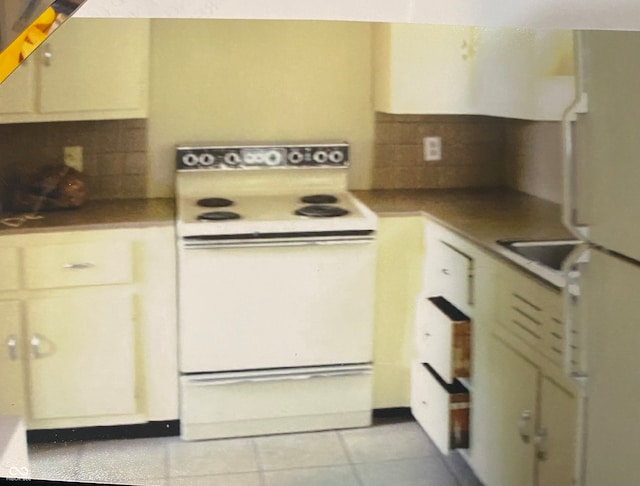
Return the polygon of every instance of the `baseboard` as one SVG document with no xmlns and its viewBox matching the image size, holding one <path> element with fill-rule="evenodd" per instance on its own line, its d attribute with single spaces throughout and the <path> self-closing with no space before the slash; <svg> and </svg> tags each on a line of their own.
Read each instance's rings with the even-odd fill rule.
<svg viewBox="0 0 640 486">
<path fill-rule="evenodd" d="M 409 407 L 395 407 L 391 408 L 373 409 L 373 424 L 391 423 L 407 421 L 411 421 L 414 420 Z"/>
<path fill-rule="evenodd" d="M 107 440 L 175 436 L 180 436 L 180 423 L 178 419 L 169 421 L 157 421 L 138 424 L 53 429 L 39 429 L 27 431 L 27 443 L 49 443 L 94 440 Z M 393 407 L 373 410 L 372 419 L 374 425 L 388 423 L 393 423 L 413 420 L 409 407 Z"/>
<path fill-rule="evenodd" d="M 169 421 L 156 421 L 139 424 L 134 424 L 110 426 L 102 426 L 56 429 L 40 429 L 27 431 L 27 443 L 33 443 L 68 442 L 82 440 L 106 440 L 172 436 L 176 436 L 180 435 L 180 422 L 177 420 Z"/>
</svg>

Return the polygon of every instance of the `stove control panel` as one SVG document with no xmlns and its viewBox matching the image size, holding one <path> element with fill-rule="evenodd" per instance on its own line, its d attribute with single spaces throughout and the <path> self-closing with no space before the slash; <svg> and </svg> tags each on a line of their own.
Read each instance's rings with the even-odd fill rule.
<svg viewBox="0 0 640 486">
<path fill-rule="evenodd" d="M 346 168 L 349 164 L 349 147 L 347 143 L 332 143 L 296 145 L 255 145 L 233 146 L 205 145 L 181 145 L 176 147 L 176 167 L 177 171 L 198 170 L 245 169 L 291 168 L 299 167 L 304 168 L 316 167 L 327 168 Z"/>
</svg>

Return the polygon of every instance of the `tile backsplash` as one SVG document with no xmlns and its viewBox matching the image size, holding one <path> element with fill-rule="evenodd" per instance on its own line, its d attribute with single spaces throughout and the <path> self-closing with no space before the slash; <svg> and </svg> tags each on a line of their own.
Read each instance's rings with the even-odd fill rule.
<svg viewBox="0 0 640 486">
<path fill-rule="evenodd" d="M 470 187 L 493 187 L 506 185 L 506 175 L 504 151 L 505 119 L 484 116 L 448 115 L 395 115 L 376 113 L 375 126 L 375 148 L 372 188 L 447 188 Z M 429 136 L 441 137 L 442 145 L 442 160 L 425 162 L 423 158 L 423 138 Z"/>
<path fill-rule="evenodd" d="M 85 177 L 89 199 L 124 198 L 143 198 L 146 194 L 147 146 L 147 121 L 143 119 L 132 120 L 112 120 L 65 122 L 32 123 L 0 125 L 0 199 L 6 206 L 10 200 L 12 188 L 20 174 L 32 173 L 43 165 L 63 162 L 64 146 L 83 146 L 83 172 Z"/>
</svg>

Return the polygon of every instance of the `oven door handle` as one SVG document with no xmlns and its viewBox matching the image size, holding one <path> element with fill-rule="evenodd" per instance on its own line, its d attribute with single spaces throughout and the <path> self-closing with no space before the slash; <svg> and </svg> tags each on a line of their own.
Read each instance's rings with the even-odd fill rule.
<svg viewBox="0 0 640 486">
<path fill-rule="evenodd" d="M 270 375 L 246 377 L 228 378 L 211 377 L 197 378 L 189 378 L 187 381 L 188 385 L 194 386 L 229 385 L 233 384 L 250 383 L 269 382 L 291 380 L 307 380 L 317 378 L 327 378 L 336 377 L 357 376 L 371 374 L 370 369 L 353 369 L 355 370 L 334 371 L 300 374 L 274 374 Z"/>
<path fill-rule="evenodd" d="M 353 245 L 369 244 L 375 242 L 374 238 L 341 238 L 337 239 L 317 240 L 301 240 L 253 241 L 221 241 L 199 240 L 182 241 L 182 248 L 190 250 L 195 249 L 218 249 L 241 248 L 285 247 L 318 246 Z"/>
</svg>

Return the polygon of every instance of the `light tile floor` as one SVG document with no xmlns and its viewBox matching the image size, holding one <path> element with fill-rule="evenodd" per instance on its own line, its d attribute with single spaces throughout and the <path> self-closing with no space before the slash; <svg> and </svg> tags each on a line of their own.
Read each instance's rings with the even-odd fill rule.
<svg viewBox="0 0 640 486">
<path fill-rule="evenodd" d="M 31 475 L 37 479 L 52 479 L 117 484 L 180 486 L 391 486 L 481 486 L 463 461 L 454 455 L 443 457 L 429 438 L 415 422 L 407 421 L 356 429 L 192 442 L 185 442 L 176 437 L 77 442 L 58 444 L 31 444 L 29 448 Z"/>
</svg>

